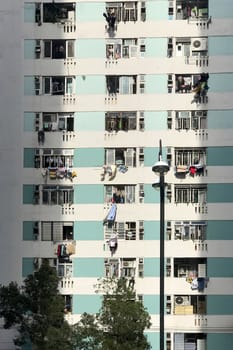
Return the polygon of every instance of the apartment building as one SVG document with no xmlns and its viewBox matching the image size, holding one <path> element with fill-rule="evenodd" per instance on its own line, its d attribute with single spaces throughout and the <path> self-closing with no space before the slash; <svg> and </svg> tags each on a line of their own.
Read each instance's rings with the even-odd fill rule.
<svg viewBox="0 0 233 350">
<path fill-rule="evenodd" d="M 0 39 L 3 50 L 0 55 L 1 82 L 1 136 L 0 141 L 2 198 L 1 213 L 1 248 L 0 281 L 4 284 L 12 280 L 20 282 L 39 267 L 43 259 L 49 259 L 60 277 L 60 290 L 64 297 L 64 311 L 70 323 L 76 323 L 83 312 L 96 313 L 101 305 L 101 296 L 94 291 L 97 279 L 103 277 L 124 277 L 133 282 L 138 297 L 151 315 L 152 326 L 146 333 L 153 350 L 159 347 L 159 218 L 160 213 L 159 192 L 151 187 L 157 181 L 151 167 L 157 161 L 160 138 L 163 146 L 163 157 L 171 167 L 166 177 L 165 230 L 165 350 L 227 350 L 232 348 L 233 338 L 233 138 L 233 4 L 231 0 L 171 0 L 121 1 L 11 0 L 0 4 Z M 14 350 L 11 333 L 1 330 L 0 350 Z"/>
</svg>

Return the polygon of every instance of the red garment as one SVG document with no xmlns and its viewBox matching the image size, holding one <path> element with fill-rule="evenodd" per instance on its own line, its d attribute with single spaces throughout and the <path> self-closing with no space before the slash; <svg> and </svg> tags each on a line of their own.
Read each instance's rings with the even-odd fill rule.
<svg viewBox="0 0 233 350">
<path fill-rule="evenodd" d="M 192 176 L 193 175 L 197 172 L 197 171 L 196 167 L 192 166 L 189 168 L 189 171 Z"/>
</svg>

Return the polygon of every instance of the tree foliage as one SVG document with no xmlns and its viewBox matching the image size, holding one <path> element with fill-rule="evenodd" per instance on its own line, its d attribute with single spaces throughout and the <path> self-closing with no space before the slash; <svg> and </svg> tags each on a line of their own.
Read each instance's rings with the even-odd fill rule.
<svg viewBox="0 0 233 350">
<path fill-rule="evenodd" d="M 99 291 L 103 294 L 102 306 L 98 314 L 94 315 L 90 315 L 86 314 L 82 315 L 81 321 L 75 326 L 76 338 L 77 342 L 76 344 L 78 349 L 83 350 L 147 350 L 151 348 L 144 333 L 144 331 L 150 327 L 150 317 L 148 313 L 141 302 L 136 300 L 136 295 L 134 290 L 128 286 L 126 279 L 104 279 L 98 287 Z"/>
<path fill-rule="evenodd" d="M 70 350 L 69 344 L 71 337 L 71 329 L 64 319 L 64 300 L 58 291 L 58 279 L 56 271 L 49 264 L 47 260 L 44 260 L 39 270 L 25 279 L 22 288 L 15 283 L 11 283 L 7 286 L 1 286 L 0 291 L 0 317 L 4 317 L 4 327 L 7 328 L 14 326 L 18 329 L 19 335 L 15 340 L 15 344 L 20 346 L 28 342 L 32 344 L 34 349 L 39 350 L 50 350 L 55 349 Z"/>
</svg>

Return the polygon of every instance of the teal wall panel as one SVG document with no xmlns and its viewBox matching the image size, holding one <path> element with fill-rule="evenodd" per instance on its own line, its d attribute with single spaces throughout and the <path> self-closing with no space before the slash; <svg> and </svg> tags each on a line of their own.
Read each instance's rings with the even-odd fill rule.
<svg viewBox="0 0 233 350">
<path fill-rule="evenodd" d="M 79 148 L 77 154 L 78 160 L 77 160 L 79 168 L 80 167 L 102 167 L 104 164 L 104 148 Z"/>
<path fill-rule="evenodd" d="M 34 163 L 35 149 L 31 148 L 24 148 L 24 168 L 34 168 Z"/>
<path fill-rule="evenodd" d="M 160 269 L 160 265 L 159 258 L 144 258 L 144 277 L 159 277 L 160 274 L 159 269 Z"/>
<path fill-rule="evenodd" d="M 232 92 L 233 90 L 233 73 L 229 73 L 231 72 L 227 73 L 216 73 L 218 74 L 211 73 L 209 79 L 208 83 L 211 92 Z"/>
<path fill-rule="evenodd" d="M 146 38 L 145 41 L 146 46 L 146 50 L 145 57 L 167 57 L 167 38 Z"/>
<path fill-rule="evenodd" d="M 147 1 L 146 4 L 146 20 L 148 21 L 159 20 L 168 19 L 168 3 L 165 1 L 161 0 L 158 0 L 154 1 Z"/>
<path fill-rule="evenodd" d="M 103 112 L 79 112 L 78 115 L 78 120 L 77 122 L 79 131 L 103 131 L 105 128 L 105 113 Z"/>
<path fill-rule="evenodd" d="M 104 192 L 103 185 L 93 184 L 81 184 L 77 186 L 75 196 L 75 203 L 78 204 L 94 204 L 103 203 L 104 197 Z"/>
<path fill-rule="evenodd" d="M 233 295 L 208 295 L 207 300 L 207 314 L 210 315 L 233 315 Z"/>
<path fill-rule="evenodd" d="M 144 295 L 143 298 L 143 304 L 144 306 L 150 314 L 159 314 L 159 295 Z"/>
<path fill-rule="evenodd" d="M 160 75 L 158 74 L 154 75 L 150 74 L 145 76 L 145 91 L 147 94 L 160 93 L 167 93 L 167 79 L 168 79 L 166 74 Z"/>
<path fill-rule="evenodd" d="M 167 111 L 145 111 L 144 114 L 145 125 L 145 129 L 146 131 L 148 130 L 152 131 L 153 130 L 166 130 L 167 128 Z"/>
<path fill-rule="evenodd" d="M 222 110 L 216 111 L 218 110 L 212 110 L 214 111 L 209 110 L 208 113 L 208 128 L 211 129 L 233 129 L 233 110 Z"/>
<path fill-rule="evenodd" d="M 149 350 L 158 350 L 159 348 L 160 341 L 160 337 L 159 332 L 147 332 L 143 333 L 145 334 L 151 346 L 151 349 Z"/>
<path fill-rule="evenodd" d="M 207 152 L 207 165 L 212 166 L 232 166 L 233 164 L 233 147 L 208 147 Z"/>
<path fill-rule="evenodd" d="M 23 258 L 22 261 L 22 277 L 27 277 L 28 275 L 33 273 L 34 271 L 34 258 L 29 257 L 27 258 Z"/>
<path fill-rule="evenodd" d="M 232 270 L 233 262 L 233 258 L 229 257 L 230 258 L 219 258 L 215 257 L 217 258 L 208 258 L 207 265 L 207 273 L 208 277 L 217 277 L 221 278 L 228 277 L 232 277 Z"/>
<path fill-rule="evenodd" d="M 233 8 L 233 2 L 230 0 L 220 0 L 222 1 L 216 0 L 212 0 L 210 1 L 209 2 L 209 13 L 212 17 L 213 19 L 216 18 L 232 18 Z"/>
<path fill-rule="evenodd" d="M 226 203 L 233 202 L 233 184 L 231 183 L 224 183 L 222 184 L 208 184 L 207 198 L 207 202 L 212 203 Z"/>
<path fill-rule="evenodd" d="M 144 150 L 144 166 L 150 166 L 152 169 L 152 167 L 158 159 L 158 155 L 159 149 L 158 147 L 145 147 Z M 165 160 L 165 158 L 166 150 L 167 149 L 163 148 L 162 152 Z"/>
<path fill-rule="evenodd" d="M 227 350 L 232 348 L 233 340 L 233 333 L 207 333 L 207 349 L 205 350 L 217 350 L 221 349 L 223 350 Z"/>
<path fill-rule="evenodd" d="M 105 51 L 106 53 L 105 46 L 105 40 L 103 39 L 80 39 L 76 41 L 76 47 L 77 57 L 78 59 L 89 58 L 87 59 L 94 58 L 101 58 L 105 57 Z"/>
<path fill-rule="evenodd" d="M 35 57 L 35 40 L 31 40 L 27 39 L 28 40 L 24 40 L 24 58 L 27 59 L 34 59 Z"/>
<path fill-rule="evenodd" d="M 24 22 L 34 23 L 35 21 L 35 4 L 31 3 L 24 3 Z"/>
<path fill-rule="evenodd" d="M 152 184 L 144 184 L 144 203 L 159 203 L 160 201 L 159 187 L 158 189 L 154 189 L 152 186 Z"/>
<path fill-rule="evenodd" d="M 207 226 L 207 240 L 232 240 L 233 238 L 233 221 L 231 220 L 224 220 L 220 221 L 214 220 L 209 220 Z"/>
<path fill-rule="evenodd" d="M 144 240 L 159 240 L 160 238 L 160 222 L 158 221 L 144 221 Z"/>
<path fill-rule="evenodd" d="M 102 297 L 99 295 L 73 295 L 73 314 L 82 314 L 86 312 L 87 313 L 93 314 L 98 312 L 100 310 L 102 302 Z"/>
<path fill-rule="evenodd" d="M 104 275 L 104 259 L 102 258 L 73 258 L 74 276 L 75 277 L 96 277 L 96 278 L 105 276 Z"/>
<path fill-rule="evenodd" d="M 34 131 L 35 129 L 35 113 L 33 112 L 25 112 L 24 115 L 24 131 Z"/>
<path fill-rule="evenodd" d="M 33 202 L 33 192 L 34 186 L 32 185 L 23 185 L 23 204 L 32 204 Z"/>
<path fill-rule="evenodd" d="M 33 232 L 33 227 L 34 229 L 35 222 L 31 221 L 23 221 L 23 240 L 27 241 L 27 240 L 31 241 L 29 240 L 35 240 Z"/>
<path fill-rule="evenodd" d="M 97 221 L 78 221 L 76 222 L 75 223 L 75 235 L 74 239 L 77 240 L 104 240 L 104 235 L 103 222 Z"/>
<path fill-rule="evenodd" d="M 76 79 L 76 93 L 79 94 L 85 94 L 89 95 L 94 94 L 100 95 L 101 94 L 105 94 L 106 88 L 105 76 L 101 75 L 85 75 L 81 76 L 77 76 Z M 91 101 L 90 99 L 90 103 L 91 105 Z"/>
<path fill-rule="evenodd" d="M 103 12 L 105 12 L 105 3 L 103 2 L 79 2 L 75 4 L 77 5 L 76 17 L 78 22 L 96 22 L 98 21 L 103 23 L 103 29 L 105 24 L 105 20 L 103 16 Z"/>
<path fill-rule="evenodd" d="M 34 82 L 34 77 L 32 76 L 24 76 L 24 95 L 26 96 L 30 96 L 35 95 Z"/>
<path fill-rule="evenodd" d="M 209 56 L 223 55 L 233 55 L 233 36 L 213 36 L 215 37 L 210 36 L 208 39 L 208 52 Z"/>
</svg>

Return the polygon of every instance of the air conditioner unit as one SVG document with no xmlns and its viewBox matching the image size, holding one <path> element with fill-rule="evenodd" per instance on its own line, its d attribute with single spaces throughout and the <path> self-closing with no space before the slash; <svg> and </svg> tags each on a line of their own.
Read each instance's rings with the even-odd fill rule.
<svg viewBox="0 0 233 350">
<path fill-rule="evenodd" d="M 134 267 L 134 261 L 123 261 L 123 267 L 132 268 Z"/>
<path fill-rule="evenodd" d="M 207 50 L 207 38 L 192 38 L 191 41 L 191 50 L 194 51 L 203 51 Z"/>
<path fill-rule="evenodd" d="M 190 297 L 188 296 L 176 296 L 175 299 L 175 305 L 178 306 L 190 305 Z"/>
</svg>

